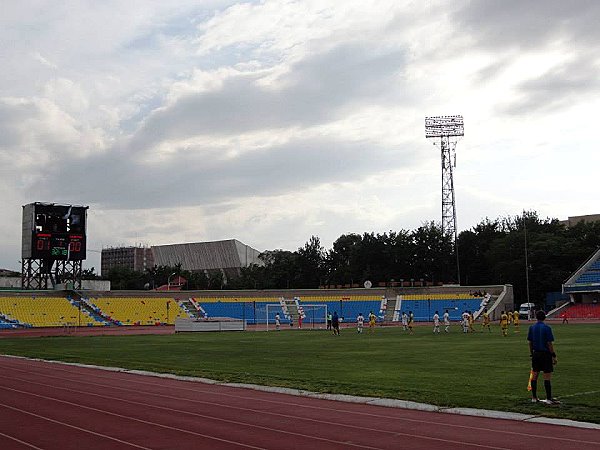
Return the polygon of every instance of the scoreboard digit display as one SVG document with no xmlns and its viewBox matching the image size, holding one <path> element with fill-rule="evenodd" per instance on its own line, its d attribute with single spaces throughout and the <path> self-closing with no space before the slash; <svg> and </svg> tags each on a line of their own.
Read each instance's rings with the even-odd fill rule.
<svg viewBox="0 0 600 450">
<path fill-rule="evenodd" d="M 25 258 L 72 261 L 86 259 L 86 219 L 88 207 L 80 206 L 34 203 L 23 206 L 23 245 L 22 256 Z"/>
</svg>

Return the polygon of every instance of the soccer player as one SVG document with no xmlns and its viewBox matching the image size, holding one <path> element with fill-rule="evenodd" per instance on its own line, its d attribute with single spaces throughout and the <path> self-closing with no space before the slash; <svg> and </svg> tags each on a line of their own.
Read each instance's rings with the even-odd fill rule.
<svg viewBox="0 0 600 450">
<path fill-rule="evenodd" d="M 339 320 L 339 318 L 337 314 L 337 311 L 334 311 L 332 318 L 332 325 L 333 335 L 340 335 Z"/>
<path fill-rule="evenodd" d="M 404 313 L 403 311 L 402 316 L 402 322 L 403 330 L 406 331 L 408 330 L 408 316 L 405 311 Z"/>
<path fill-rule="evenodd" d="M 500 324 L 502 332 L 502 334 L 505 338 L 508 334 L 508 315 L 503 311 L 501 312 Z"/>
<path fill-rule="evenodd" d="M 376 315 L 372 312 L 374 311 L 370 311 L 368 318 L 369 318 L 369 332 L 374 332 L 374 330 L 376 322 Z"/>
<path fill-rule="evenodd" d="M 332 316 L 330 312 L 328 312 L 327 315 L 327 330 L 331 330 L 332 328 Z"/>
<path fill-rule="evenodd" d="M 469 332 L 473 333 L 475 331 L 473 325 L 474 321 L 474 317 L 471 311 L 467 311 L 468 317 L 467 317 Z"/>
<path fill-rule="evenodd" d="M 553 370 L 553 366 L 557 364 L 557 359 L 553 344 L 554 339 L 551 327 L 544 323 L 546 316 L 543 311 L 537 311 L 536 314 L 537 323 L 529 327 L 528 334 L 528 338 L 530 354 L 532 361 L 532 368 L 533 374 L 531 381 L 532 402 L 535 403 L 539 401 L 537 394 L 537 380 L 540 372 L 544 372 L 544 386 L 547 398 L 544 402 L 551 405 L 561 404 L 560 402 L 552 397 L 551 380 Z"/>
<path fill-rule="evenodd" d="M 487 328 L 489 332 L 491 332 L 490 319 L 487 309 L 483 311 L 482 318 L 482 332 Z"/>
<path fill-rule="evenodd" d="M 357 332 L 362 334 L 364 322 L 364 317 L 362 313 L 358 313 L 360 314 L 357 317 Z"/>
<path fill-rule="evenodd" d="M 466 311 L 465 310 L 462 314 L 462 319 L 461 323 L 463 328 L 463 333 L 468 333 L 468 312 Z"/>
<path fill-rule="evenodd" d="M 276 330 L 279 331 L 280 331 L 280 316 L 278 312 L 275 316 L 275 322 Z"/>
<path fill-rule="evenodd" d="M 413 329 L 414 317 L 414 313 L 413 315 L 412 311 L 409 311 L 408 317 L 408 321 L 407 326 L 409 330 L 409 334 L 413 334 Z"/>
<path fill-rule="evenodd" d="M 448 333 L 450 325 L 449 314 L 448 310 L 446 310 L 443 316 L 443 319 L 445 327 L 445 333 Z"/>
<path fill-rule="evenodd" d="M 520 333 L 519 313 L 519 312 L 514 310 L 513 315 L 514 333 Z"/>
<path fill-rule="evenodd" d="M 440 318 L 437 310 L 435 313 L 433 317 L 434 326 L 433 331 L 435 333 L 440 333 Z"/>
</svg>

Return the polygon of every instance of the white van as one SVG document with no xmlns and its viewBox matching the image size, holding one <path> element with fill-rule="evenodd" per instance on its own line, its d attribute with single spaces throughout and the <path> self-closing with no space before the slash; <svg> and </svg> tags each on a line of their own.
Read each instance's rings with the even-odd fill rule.
<svg viewBox="0 0 600 450">
<path fill-rule="evenodd" d="M 533 319 L 533 315 L 535 310 L 535 304 L 533 303 L 524 303 L 520 305 L 519 312 L 519 318 L 522 319 L 529 319 L 529 318 Z"/>
</svg>

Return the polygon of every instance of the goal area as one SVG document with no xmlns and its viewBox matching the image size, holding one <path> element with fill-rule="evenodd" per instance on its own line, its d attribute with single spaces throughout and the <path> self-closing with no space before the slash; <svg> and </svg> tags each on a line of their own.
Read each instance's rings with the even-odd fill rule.
<svg viewBox="0 0 600 450">
<path fill-rule="evenodd" d="M 326 304 L 301 304 L 298 313 L 303 312 L 302 327 L 304 329 L 325 329 L 327 321 L 327 313 L 328 309 Z M 280 316 L 281 327 L 290 327 L 290 318 L 283 313 L 283 309 L 281 304 L 267 304 L 265 307 L 265 313 L 266 331 L 272 331 L 276 329 L 275 322 L 275 317 L 278 312 Z M 297 323 L 293 323 L 293 328 L 298 328 L 299 324 Z"/>
</svg>

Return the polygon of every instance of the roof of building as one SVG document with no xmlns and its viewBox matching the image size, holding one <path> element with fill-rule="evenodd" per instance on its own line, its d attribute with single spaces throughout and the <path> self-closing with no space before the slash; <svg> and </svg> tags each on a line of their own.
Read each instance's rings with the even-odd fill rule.
<svg viewBox="0 0 600 450">
<path fill-rule="evenodd" d="M 161 265 L 174 266 L 181 263 L 182 269 L 192 271 L 247 267 L 251 264 L 259 264 L 260 260 L 258 259 L 259 251 L 250 247 L 235 239 L 229 240 L 162 245 L 152 247 L 156 265 Z"/>
</svg>

